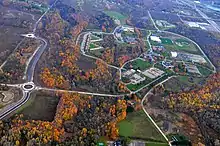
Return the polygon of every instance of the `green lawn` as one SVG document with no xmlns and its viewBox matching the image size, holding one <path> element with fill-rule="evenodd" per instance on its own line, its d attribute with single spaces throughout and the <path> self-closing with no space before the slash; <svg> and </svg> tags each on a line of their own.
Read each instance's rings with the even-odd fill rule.
<svg viewBox="0 0 220 146">
<path fill-rule="evenodd" d="M 127 87 L 129 90 L 134 91 L 135 91 L 143 87 L 145 84 L 128 84 Z"/>
<path fill-rule="evenodd" d="M 157 131 L 154 126 L 149 120 L 144 112 L 144 111 L 140 110 L 142 111 L 131 112 L 133 113 L 128 113 L 126 119 L 118 123 L 119 131 L 119 135 L 121 136 L 141 138 L 145 139 L 161 141 L 161 142 L 165 142 L 165 140 L 161 134 Z"/>
<path fill-rule="evenodd" d="M 91 43 L 90 42 L 89 48 L 92 49 L 97 47 L 95 44 Z"/>
<path fill-rule="evenodd" d="M 161 40 L 162 45 L 169 51 L 183 51 L 189 53 L 194 53 L 201 54 L 201 53 L 196 46 L 192 43 L 182 38 L 176 39 L 174 44 L 173 41 L 171 39 L 167 38 L 160 38 Z M 154 45 L 154 43 L 151 44 Z"/>
<path fill-rule="evenodd" d="M 138 69 L 142 71 L 143 71 L 152 66 L 152 64 L 150 62 L 142 60 L 143 59 L 138 59 L 132 62 L 133 69 Z"/>
<path fill-rule="evenodd" d="M 211 75 L 213 72 L 206 68 L 201 66 L 197 66 L 198 69 L 202 75 L 207 76 Z"/>
<path fill-rule="evenodd" d="M 119 20 L 120 20 L 121 23 L 124 24 L 127 17 L 127 16 L 122 15 L 122 14 L 115 11 L 104 11 L 105 14 L 113 18 L 115 18 Z"/>
<path fill-rule="evenodd" d="M 171 39 L 167 38 L 159 38 L 161 39 L 161 43 L 164 44 L 169 45 L 173 45 L 173 43 Z"/>
</svg>

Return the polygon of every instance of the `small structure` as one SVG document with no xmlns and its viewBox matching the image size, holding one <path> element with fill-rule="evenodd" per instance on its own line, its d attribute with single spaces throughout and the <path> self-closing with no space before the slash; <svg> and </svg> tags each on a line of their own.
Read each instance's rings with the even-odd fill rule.
<svg viewBox="0 0 220 146">
<path fill-rule="evenodd" d="M 171 52 L 171 56 L 174 58 L 176 58 L 178 54 L 176 53 L 178 52 Z"/>
<path fill-rule="evenodd" d="M 162 61 L 162 64 L 164 68 L 168 69 L 169 68 L 173 68 L 175 66 L 172 65 L 172 61 Z"/>
<path fill-rule="evenodd" d="M 161 43 L 161 39 L 159 37 L 155 36 L 150 36 L 150 40 L 160 43 Z"/>
<path fill-rule="evenodd" d="M 154 46 L 152 47 L 153 51 L 157 51 L 162 52 L 165 50 L 164 46 Z"/>
<path fill-rule="evenodd" d="M 127 36 L 124 38 L 124 40 L 125 42 L 131 44 L 136 44 L 137 43 L 136 38 L 131 37 Z"/>
</svg>

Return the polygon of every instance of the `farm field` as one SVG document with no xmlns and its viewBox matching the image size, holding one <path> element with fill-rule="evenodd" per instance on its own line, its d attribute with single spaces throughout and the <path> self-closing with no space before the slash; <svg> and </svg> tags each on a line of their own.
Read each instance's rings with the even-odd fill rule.
<svg viewBox="0 0 220 146">
<path fill-rule="evenodd" d="M 144 112 L 145 111 L 136 111 L 138 112 L 128 113 L 128 114 L 125 120 L 121 121 L 118 125 L 119 129 L 119 133 L 121 136 L 130 137 L 134 137 L 147 140 L 157 140 L 161 142 L 165 142 L 165 140 L 163 137 L 155 128 L 151 123 Z"/>
</svg>

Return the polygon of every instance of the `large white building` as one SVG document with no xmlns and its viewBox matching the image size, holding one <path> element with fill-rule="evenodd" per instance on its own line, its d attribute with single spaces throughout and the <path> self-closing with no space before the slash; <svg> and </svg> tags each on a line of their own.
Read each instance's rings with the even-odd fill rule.
<svg viewBox="0 0 220 146">
<path fill-rule="evenodd" d="M 161 43 L 161 39 L 159 37 L 155 36 L 150 36 L 150 40 L 160 43 Z"/>
</svg>

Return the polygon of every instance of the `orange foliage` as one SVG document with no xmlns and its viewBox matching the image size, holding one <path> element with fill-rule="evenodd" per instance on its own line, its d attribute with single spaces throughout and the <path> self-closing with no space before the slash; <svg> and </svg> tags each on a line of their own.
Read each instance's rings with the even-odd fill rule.
<svg viewBox="0 0 220 146">
<path fill-rule="evenodd" d="M 112 64 L 114 61 L 114 49 L 107 49 L 103 54 L 102 59 L 106 61 L 108 64 Z"/>
</svg>

